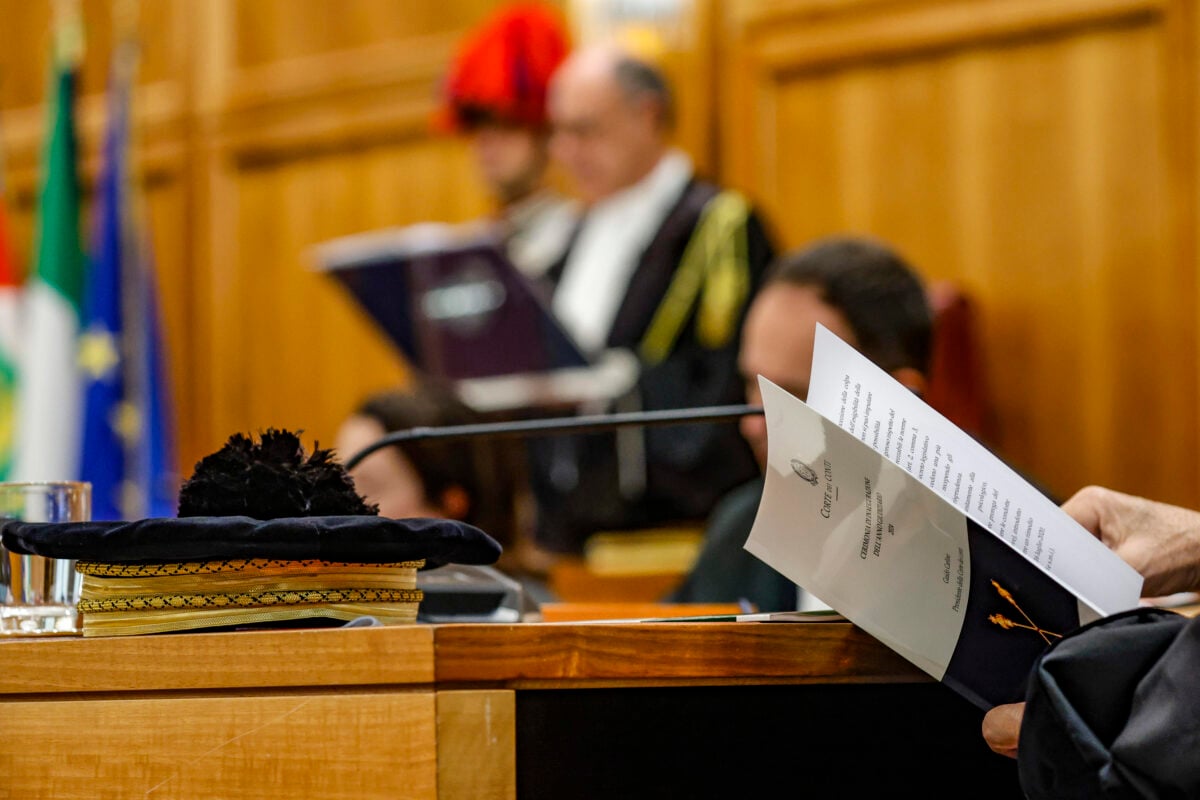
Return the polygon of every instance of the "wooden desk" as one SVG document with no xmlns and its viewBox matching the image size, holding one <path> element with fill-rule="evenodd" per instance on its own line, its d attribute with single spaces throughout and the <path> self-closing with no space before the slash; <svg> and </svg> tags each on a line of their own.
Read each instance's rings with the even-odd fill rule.
<svg viewBox="0 0 1200 800">
<path fill-rule="evenodd" d="M 441 625 L 434 636 L 438 687 L 474 685 L 491 691 L 501 687 L 515 692 L 516 783 L 522 800 L 612 798 L 719 798 L 723 800 L 783 796 L 854 798 L 916 793 L 918 797 L 1022 798 L 1014 761 L 992 754 L 980 734 L 982 712 L 849 623 L 694 623 L 484 625 Z"/>
<path fill-rule="evenodd" d="M 437 739 L 432 627 L 405 626 L 386 628 L 266 631 L 77 639 L 0 639 L 0 798 L 371 798 L 437 798 Z"/>
<path fill-rule="evenodd" d="M 1014 763 L 989 753 L 979 734 L 980 713 L 850 624 L 670 623 L 447 625 L 104 638 L 0 640 L 0 798 L 160 797 L 165 798 L 520 798 L 753 797 L 781 784 L 816 797 L 913 787 L 923 796 L 1019 797 Z"/>
</svg>

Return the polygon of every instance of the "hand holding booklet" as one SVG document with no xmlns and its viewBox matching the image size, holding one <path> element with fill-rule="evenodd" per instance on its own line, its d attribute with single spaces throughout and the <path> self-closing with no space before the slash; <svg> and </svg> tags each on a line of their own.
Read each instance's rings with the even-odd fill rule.
<svg viewBox="0 0 1200 800">
<path fill-rule="evenodd" d="M 982 708 L 1022 699 L 1026 677 L 1037 655 L 1067 632 L 1091 620 L 1137 606 L 1143 579 L 1066 513 L 977 442 L 824 327 L 818 326 L 807 404 L 760 376 L 769 452 L 763 496 L 745 548 L 923 670 Z"/>
</svg>

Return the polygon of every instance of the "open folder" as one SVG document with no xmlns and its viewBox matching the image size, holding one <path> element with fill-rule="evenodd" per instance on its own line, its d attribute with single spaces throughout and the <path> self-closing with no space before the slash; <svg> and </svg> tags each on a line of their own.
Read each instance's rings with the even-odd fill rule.
<svg viewBox="0 0 1200 800">
<path fill-rule="evenodd" d="M 1081 624 L 1137 606 L 1143 579 L 1065 512 L 979 444 L 827 329 L 818 325 L 807 403 L 760 377 L 769 453 L 763 494 L 746 549 L 934 677 L 982 708 L 1023 699 L 1025 681 L 1038 654 Z"/>
<path fill-rule="evenodd" d="M 595 360 L 578 346 L 559 322 L 538 288 L 509 261 L 496 238 L 483 226 L 426 223 L 345 237 L 321 244 L 315 250 L 317 267 L 337 279 L 412 364 L 429 376 L 450 381 L 543 372 L 588 366 Z"/>
</svg>

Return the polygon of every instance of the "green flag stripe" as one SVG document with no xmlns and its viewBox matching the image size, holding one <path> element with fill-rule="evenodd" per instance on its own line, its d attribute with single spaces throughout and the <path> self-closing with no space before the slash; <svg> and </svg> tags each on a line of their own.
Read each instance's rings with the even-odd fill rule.
<svg viewBox="0 0 1200 800">
<path fill-rule="evenodd" d="M 37 277 L 63 296 L 79 318 L 84 286 L 84 262 L 78 225 L 79 201 L 76 174 L 76 142 L 71 120 L 74 76 L 71 71 L 60 67 L 56 81 L 56 90 L 53 107 L 53 131 L 47 159 L 47 167 L 40 208 L 42 217 L 37 255 Z"/>
</svg>

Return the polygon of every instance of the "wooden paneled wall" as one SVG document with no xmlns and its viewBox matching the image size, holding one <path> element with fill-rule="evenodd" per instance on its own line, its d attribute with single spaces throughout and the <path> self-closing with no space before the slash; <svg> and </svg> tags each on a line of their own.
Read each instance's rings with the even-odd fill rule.
<svg viewBox="0 0 1200 800">
<path fill-rule="evenodd" d="M 236 430 L 250 432 L 271 426 L 304 429 L 306 440 L 331 445 L 338 423 L 366 393 L 407 381 L 406 364 L 332 280 L 314 271 L 309 247 L 332 236 L 425 220 L 462 220 L 488 212 L 490 200 L 476 177 L 463 141 L 432 136 L 428 125 L 440 79 L 462 34 L 499 3 L 495 0 L 440 0 L 436 3 L 387 0 L 142 0 L 139 31 L 143 46 L 136 114 L 142 176 L 161 280 L 180 435 L 182 473 Z M 17 250 L 24 260 L 31 251 L 51 11 L 50 3 L 0 0 L 0 118 Z M 112 40 L 111 3 L 90 1 L 83 3 L 87 43 L 80 111 L 89 178 L 94 176 L 104 117 L 102 95 Z"/>
<path fill-rule="evenodd" d="M 152 239 L 151 245 L 158 269 L 172 384 L 188 456 L 196 454 L 190 422 L 198 413 L 190 388 L 191 305 L 189 276 L 196 265 L 187 245 L 192 235 L 187 128 L 189 85 L 189 32 L 179 9 L 185 4 L 172 0 L 146 4 L 139 14 L 139 29 L 148 33 L 143 35 L 133 135 Z M 42 104 L 50 75 L 51 3 L 0 0 L 0 162 L 6 185 L 6 208 L 19 264 L 32 269 L 34 225 L 42 149 L 48 112 Z M 111 4 L 90 0 L 83 4 L 87 50 L 79 81 L 80 99 L 76 107 L 85 194 L 90 195 L 99 170 L 99 151 L 107 115 L 104 96 L 114 39 Z M 91 227 L 85 222 L 82 232 L 88 238 Z"/>
<path fill-rule="evenodd" d="M 439 4 L 321 0 L 267 2 L 245 1 L 202 4 L 206 67 L 197 71 L 196 106 L 197 203 L 204 214 L 195 251 L 202 267 L 196 277 L 196 368 L 206 377 L 193 388 L 207 422 L 201 434 L 211 447 L 230 432 L 274 425 L 304 430 L 318 441 L 330 445 L 338 423 L 366 393 L 405 381 L 404 362 L 330 277 L 315 273 L 308 248 L 329 237 L 432 219 L 458 221 L 488 212 L 488 202 L 461 141 L 430 136 L 428 125 L 438 82 L 464 29 L 478 20 L 495 3 L 459 0 Z"/>
<path fill-rule="evenodd" d="M 842 231 L 878 236 L 896 246 L 927 278 L 956 280 L 978 303 L 987 381 L 997 423 L 992 445 L 1012 464 L 1062 498 L 1090 482 L 1195 506 L 1197 502 L 1197 352 L 1195 3 L 1146 0 L 894 0 L 746 2 L 727 5 L 723 100 L 728 112 L 721 153 L 726 177 L 760 200 L 787 248 Z"/>
<path fill-rule="evenodd" d="M 877 235 L 897 246 L 929 279 L 956 279 L 977 303 L 996 426 L 994 447 L 1008 460 L 1060 496 L 1092 481 L 1189 505 L 1200 505 L 1197 288 L 1196 10 L 1191 0 L 696 0 L 691 51 L 666 54 L 681 99 L 681 140 L 702 167 L 759 201 L 785 248 L 837 231 Z M 453 45 L 500 0 L 141 0 L 139 24 L 143 46 L 137 107 L 139 157 L 165 308 L 184 471 L 233 432 L 287 425 L 329 445 L 339 422 L 365 393 L 407 380 L 404 362 L 330 280 L 312 271 L 308 248 L 327 237 L 421 220 L 470 218 L 489 210 L 463 142 L 430 136 L 426 122 Z M 0 141 L 19 256 L 29 258 L 43 122 L 50 3 L 0 0 Z M 112 31 L 110 2 L 84 0 L 88 46 L 80 108 L 88 179 L 94 176 Z"/>
</svg>

